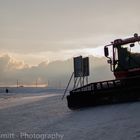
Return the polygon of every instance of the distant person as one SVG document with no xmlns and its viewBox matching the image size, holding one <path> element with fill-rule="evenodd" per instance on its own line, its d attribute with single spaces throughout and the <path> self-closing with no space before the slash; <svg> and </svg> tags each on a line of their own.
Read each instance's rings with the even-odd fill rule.
<svg viewBox="0 0 140 140">
<path fill-rule="evenodd" d="M 6 87 L 6 93 L 10 92 L 9 91 Z"/>
</svg>

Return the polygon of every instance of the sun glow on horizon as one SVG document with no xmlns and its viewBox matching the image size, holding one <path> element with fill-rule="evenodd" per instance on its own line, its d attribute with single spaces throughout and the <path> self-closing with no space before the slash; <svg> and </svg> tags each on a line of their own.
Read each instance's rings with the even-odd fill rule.
<svg viewBox="0 0 140 140">
<path fill-rule="evenodd" d="M 5 56 L 9 57 L 9 64 L 13 65 L 14 67 L 18 69 L 26 67 L 36 66 L 42 63 L 43 62 L 47 63 L 46 64 L 50 63 L 54 61 L 62 61 L 73 58 L 74 57 L 81 55 L 86 56 L 102 57 L 104 56 L 103 47 L 104 46 L 99 46 L 101 47 L 93 48 L 89 48 L 75 49 L 63 50 L 55 52 L 50 52 L 52 51 L 45 52 L 26 54 L 19 54 L 8 52 L 2 53 L 1 52 L 0 57 L 4 57 Z"/>
</svg>

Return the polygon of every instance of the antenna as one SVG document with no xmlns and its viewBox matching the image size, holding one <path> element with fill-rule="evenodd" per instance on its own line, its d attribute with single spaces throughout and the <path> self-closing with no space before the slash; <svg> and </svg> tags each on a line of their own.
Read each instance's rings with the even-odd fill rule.
<svg viewBox="0 0 140 140">
<path fill-rule="evenodd" d="M 37 78 L 36 80 L 36 89 L 38 85 L 38 83 Z"/>
<path fill-rule="evenodd" d="M 19 86 L 19 81 L 17 79 L 17 89 Z"/>
</svg>

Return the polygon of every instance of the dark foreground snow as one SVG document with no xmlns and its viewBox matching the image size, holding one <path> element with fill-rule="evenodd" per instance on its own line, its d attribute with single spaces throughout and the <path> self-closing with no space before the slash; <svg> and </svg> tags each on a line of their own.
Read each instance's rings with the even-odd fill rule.
<svg viewBox="0 0 140 140">
<path fill-rule="evenodd" d="M 72 111 L 68 109 L 66 104 L 66 100 L 62 101 L 61 98 L 62 95 L 59 94 L 55 95 L 55 94 L 49 97 L 45 94 L 41 95 L 28 95 L 25 99 L 25 93 L 22 100 L 22 94 L 21 93 L 20 96 L 12 95 L 7 98 L 3 98 L 4 96 L 1 97 L 0 103 L 5 102 L 5 106 L 0 108 L 0 140 L 21 140 L 29 139 L 41 140 L 45 139 L 54 140 L 140 140 L 140 102 L 112 105 L 102 106 Z"/>
</svg>

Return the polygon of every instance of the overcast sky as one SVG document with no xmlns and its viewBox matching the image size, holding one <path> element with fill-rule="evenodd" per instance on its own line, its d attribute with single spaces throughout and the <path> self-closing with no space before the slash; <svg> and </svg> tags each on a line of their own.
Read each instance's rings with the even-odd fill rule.
<svg viewBox="0 0 140 140">
<path fill-rule="evenodd" d="M 133 36 L 134 32 L 140 33 L 140 20 L 139 16 L 140 10 L 140 0 L 0 0 L 0 58 L 6 65 L 9 60 L 12 67 L 20 69 L 23 67 L 23 69 L 28 67 L 28 65 L 33 66 L 35 65 L 38 66 L 43 62 L 46 64 L 55 60 L 65 60 L 74 56 L 80 55 L 84 55 L 103 56 L 103 46 L 118 38 L 124 38 L 129 36 Z"/>
<path fill-rule="evenodd" d="M 42 61 L 51 61 L 57 59 L 64 59 L 75 55 L 82 51 L 85 52 L 85 48 L 90 54 L 93 48 L 105 45 L 114 39 L 118 37 L 132 36 L 132 34 L 136 32 L 139 33 L 140 28 L 140 17 L 139 19 L 140 7 L 139 9 L 140 1 L 138 0 L 0 0 L 0 53 L 5 54 L 7 53 L 17 59 L 22 60 L 29 64 L 36 64 Z M 92 53 L 94 55 L 96 51 L 94 49 Z"/>
</svg>

